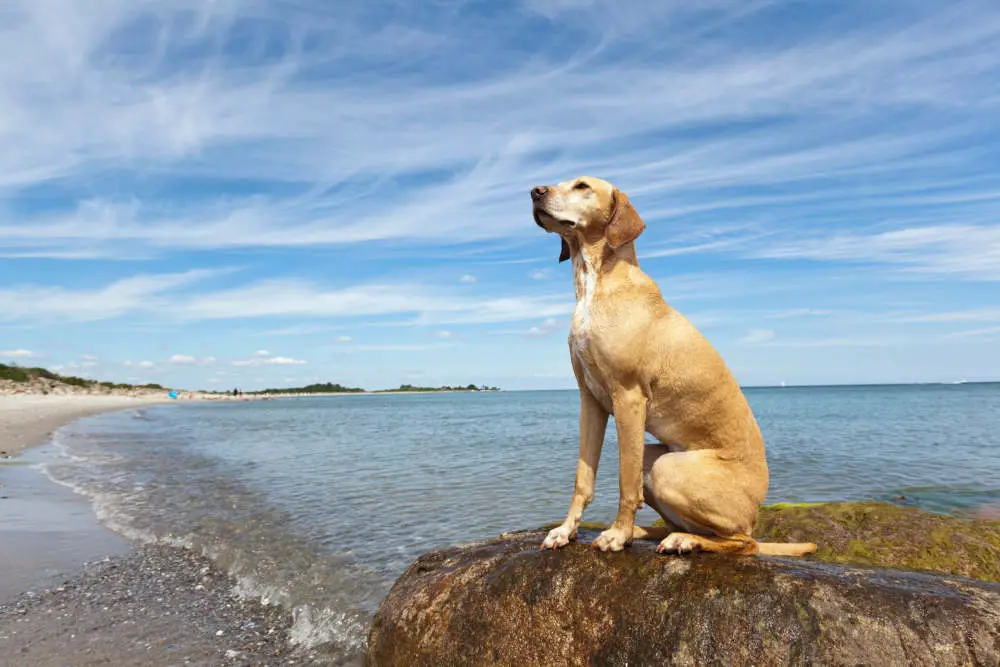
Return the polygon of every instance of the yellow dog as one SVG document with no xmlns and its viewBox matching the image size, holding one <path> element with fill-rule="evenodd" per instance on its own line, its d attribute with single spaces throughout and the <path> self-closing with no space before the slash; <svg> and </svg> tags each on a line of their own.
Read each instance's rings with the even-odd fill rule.
<svg viewBox="0 0 1000 667">
<path fill-rule="evenodd" d="M 586 177 L 531 189 L 534 219 L 539 226 L 561 237 L 560 261 L 572 259 L 577 302 L 569 336 L 570 355 L 580 393 L 580 450 L 572 501 L 565 521 L 547 534 L 542 548 L 559 548 L 574 539 L 584 510 L 594 497 L 594 482 L 609 415 L 615 415 L 620 457 L 620 496 L 616 520 L 592 544 L 602 551 L 620 551 L 634 539 L 661 540 L 657 551 L 683 553 L 694 551 L 800 556 L 816 551 L 812 543 L 778 544 L 757 542 L 752 536 L 760 505 L 768 490 L 769 478 L 762 435 L 742 390 L 717 351 L 686 318 L 665 303 L 656 283 L 639 268 L 633 243 L 646 226 L 625 195 L 605 180 Z M 635 513 L 645 499 L 666 521 L 665 529 L 634 526 Z M 645 446 L 644 433 L 650 432 L 661 444 Z"/>
</svg>

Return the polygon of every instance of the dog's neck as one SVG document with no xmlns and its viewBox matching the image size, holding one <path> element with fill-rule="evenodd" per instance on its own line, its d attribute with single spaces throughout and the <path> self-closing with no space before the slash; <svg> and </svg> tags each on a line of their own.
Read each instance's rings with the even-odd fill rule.
<svg viewBox="0 0 1000 667">
<path fill-rule="evenodd" d="M 589 298 L 598 284 L 617 267 L 623 264 L 638 266 L 634 243 L 628 243 L 615 250 L 602 238 L 591 243 L 581 242 L 576 239 L 570 241 L 571 254 L 573 263 L 574 277 L 574 283 L 577 301 Z"/>
</svg>

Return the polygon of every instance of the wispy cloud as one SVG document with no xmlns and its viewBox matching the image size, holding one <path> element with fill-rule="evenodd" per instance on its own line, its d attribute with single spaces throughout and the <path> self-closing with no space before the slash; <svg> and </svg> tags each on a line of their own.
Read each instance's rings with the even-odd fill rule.
<svg viewBox="0 0 1000 667">
<path fill-rule="evenodd" d="M 546 319 L 539 324 L 531 327 L 524 334 L 531 338 L 539 338 L 546 337 L 559 330 L 567 329 L 567 323 L 561 318 L 552 317 Z"/>
<path fill-rule="evenodd" d="M 981 337 L 1000 337 L 1000 326 L 994 326 L 990 327 L 986 327 L 949 333 L 944 337 L 955 339 Z"/>
<path fill-rule="evenodd" d="M 751 345 L 765 343 L 774 339 L 776 335 L 775 331 L 764 329 L 753 329 L 740 339 L 740 342 Z"/>
<path fill-rule="evenodd" d="M 216 360 L 214 357 L 205 357 L 201 358 L 193 356 L 181 354 L 174 354 L 169 358 L 169 363 L 179 366 L 201 366 L 214 364 Z"/>
<path fill-rule="evenodd" d="M 277 366 L 298 365 L 305 365 L 307 361 L 290 357 L 276 356 L 265 350 L 258 350 L 251 358 L 232 361 L 232 366 L 245 367 Z"/>
<path fill-rule="evenodd" d="M 12 349 L 10 350 L 0 350 L 0 358 L 11 359 L 33 359 L 41 357 L 41 355 L 30 350 L 24 349 Z"/>
<path fill-rule="evenodd" d="M 894 265 L 910 273 L 923 276 L 942 276 L 1000 282 L 1000 225 L 954 225 L 950 226 L 916 227 L 874 234 L 845 234 L 786 242 L 759 249 L 753 253 L 756 257 L 786 259 L 801 259 L 858 263 L 880 263 Z"/>
<path fill-rule="evenodd" d="M 956 322 L 1000 322 L 1000 307 L 991 307 L 993 306 L 956 311 L 951 311 L 918 315 L 913 315 L 901 318 L 902 321 L 915 322 L 935 323 Z"/>
<path fill-rule="evenodd" d="M 99 289 L 73 289 L 62 287 L 24 285 L 0 289 L 0 321 L 56 319 L 78 321 L 93 321 L 113 318 L 139 311 L 155 311 L 165 300 L 165 294 L 205 279 L 218 272 L 207 270 L 192 270 L 180 273 L 148 275 L 139 275 L 119 280 Z"/>
<path fill-rule="evenodd" d="M 368 352 L 417 352 L 454 347 L 454 343 L 421 344 L 365 344 L 352 346 L 352 348 L 342 350 L 345 352 L 353 351 Z"/>
<path fill-rule="evenodd" d="M 89 290 L 41 287 L 29 285 L 0 292 L 0 319 L 10 320 L 69 319 L 94 321 L 115 318 L 126 314 L 177 322 L 224 320 L 292 316 L 322 318 L 350 318 L 362 316 L 413 316 L 412 323 L 422 325 L 503 322 L 531 319 L 541 316 L 564 314 L 572 309 L 572 297 L 568 295 L 477 298 L 449 292 L 446 288 L 420 285 L 365 285 L 340 289 L 330 289 L 300 280 L 280 279 L 260 281 L 239 287 L 190 294 L 176 290 L 206 278 L 209 272 L 191 271 L 183 274 L 144 275 L 117 281 L 104 288 Z"/>
<path fill-rule="evenodd" d="M 291 184 L 292 193 L 230 194 L 164 201 L 103 187 L 67 210 L 33 214 L 30 226 L 12 211 L 0 228 L 0 242 L 8 251 L 60 254 L 157 252 L 164 249 L 337 245 L 404 238 L 449 243 L 537 233 L 527 216 L 525 189 L 534 182 L 580 169 L 618 179 L 652 209 L 665 202 L 719 201 L 726 189 L 809 181 L 818 189 L 838 185 L 836 179 L 867 172 L 889 187 L 914 170 L 956 166 L 955 140 L 988 130 L 972 121 L 972 110 L 988 116 L 1000 103 L 992 88 L 999 65 L 985 54 L 998 45 L 1000 21 L 989 2 L 898 8 L 895 14 L 875 12 L 865 27 L 843 32 L 807 27 L 783 35 L 767 25 L 767 2 L 641 3 L 613 9 L 608 2 L 537 1 L 483 23 L 456 24 L 460 16 L 443 5 L 410 12 L 395 5 L 389 21 L 374 21 L 351 2 L 325 11 L 299 3 L 104 2 L 85 13 L 72 2 L 8 2 L 0 85 L 4 93 L 3 126 L 19 130 L 0 134 L 0 187 L 11 191 L 45 182 L 80 183 L 96 174 L 141 168 L 167 177 L 244 179 Z M 505 57 L 504 45 L 538 26 L 539 14 L 576 33 L 575 48 L 555 43 L 527 59 Z M 935 195 L 937 204 L 993 204 L 959 186 Z M 492 55 L 475 76 L 462 76 L 470 46 Z M 435 173 L 402 190 L 391 186 L 393 177 Z M 749 41 L 732 38 L 763 27 L 771 38 Z M 964 169 L 978 171 L 975 149 L 965 150 Z M 389 67 L 403 52 L 416 68 Z M 894 112 L 900 121 L 889 125 L 871 122 Z M 744 123 L 748 130 L 734 135 L 732 123 Z M 645 135 L 669 137 L 651 146 Z M 957 120 L 940 131 L 942 116 Z M 60 26 L 75 25 L 71 39 Z"/>
</svg>

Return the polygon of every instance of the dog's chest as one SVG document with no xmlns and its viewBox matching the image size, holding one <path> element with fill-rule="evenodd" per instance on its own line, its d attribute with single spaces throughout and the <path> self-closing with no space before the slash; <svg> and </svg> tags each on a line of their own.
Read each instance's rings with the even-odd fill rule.
<svg viewBox="0 0 1000 667">
<path fill-rule="evenodd" d="M 597 288 L 596 273 L 582 254 L 574 258 L 574 268 L 578 292 L 577 304 L 574 310 L 570 336 L 571 353 L 582 369 L 584 382 L 591 393 L 604 408 L 611 412 L 611 400 L 597 362 L 598 351 L 595 347 L 596 324 L 593 310 Z"/>
</svg>

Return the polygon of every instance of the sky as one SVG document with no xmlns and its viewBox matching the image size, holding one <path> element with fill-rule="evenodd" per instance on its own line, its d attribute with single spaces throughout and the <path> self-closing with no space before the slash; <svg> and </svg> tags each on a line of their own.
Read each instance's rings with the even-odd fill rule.
<svg viewBox="0 0 1000 667">
<path fill-rule="evenodd" d="M 573 388 L 567 337 L 574 296 L 570 266 L 558 263 L 559 243 L 531 220 L 529 188 L 585 175 L 609 179 L 628 195 L 648 226 L 636 245 L 641 267 L 656 280 L 666 300 L 697 324 L 744 385 L 1000 380 L 1000 6 L 992 1 L 885 0 L 777 1 L 429 0 L 425 2 L 266 0 L 7 0 L 0 7 L 0 362 L 45 366 L 67 374 L 187 388 L 250 389 L 327 381 L 374 389 L 409 384 L 488 384 L 510 389 Z"/>
</svg>

